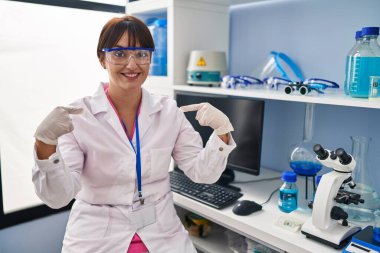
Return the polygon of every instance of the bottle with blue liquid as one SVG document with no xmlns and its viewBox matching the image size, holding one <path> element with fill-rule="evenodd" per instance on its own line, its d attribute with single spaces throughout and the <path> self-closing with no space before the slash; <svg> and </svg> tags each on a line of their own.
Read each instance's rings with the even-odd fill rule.
<svg viewBox="0 0 380 253">
<path fill-rule="evenodd" d="M 279 191 L 279 197 L 278 204 L 279 208 L 282 212 L 289 213 L 297 209 L 298 207 L 298 188 L 296 184 L 295 183 L 297 179 L 297 174 L 291 171 L 285 171 L 282 175 L 282 179 L 284 182 Z"/>
<path fill-rule="evenodd" d="M 153 52 L 151 64 L 150 69 L 150 74 L 156 76 L 167 76 L 167 19 L 153 19 L 148 26 L 153 38 L 155 46 L 155 51 Z"/>
<path fill-rule="evenodd" d="M 346 76 L 344 84 L 344 91 L 346 95 L 349 95 L 349 83 L 350 83 L 353 76 L 352 73 L 352 62 L 353 56 L 357 51 L 357 49 L 362 41 L 361 30 L 357 31 L 356 30 L 355 38 L 356 42 L 352 48 L 350 50 L 347 55 L 346 59 L 346 63 L 345 70 Z"/>
<path fill-rule="evenodd" d="M 380 47 L 377 42 L 377 38 L 379 34 L 379 27 L 364 27 L 361 32 L 362 40 L 352 57 L 351 64 L 351 69 L 346 71 L 351 71 L 350 73 L 351 77 L 348 77 L 349 81 L 349 96 L 355 97 L 368 98 L 370 93 L 370 76 L 380 76 Z"/>
</svg>

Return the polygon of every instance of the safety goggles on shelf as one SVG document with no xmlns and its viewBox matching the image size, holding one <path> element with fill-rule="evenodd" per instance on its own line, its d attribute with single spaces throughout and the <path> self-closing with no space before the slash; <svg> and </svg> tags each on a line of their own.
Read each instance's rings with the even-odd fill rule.
<svg viewBox="0 0 380 253">
<path fill-rule="evenodd" d="M 312 91 L 316 91 L 317 93 L 324 94 L 324 90 L 328 88 L 339 88 L 339 85 L 335 82 L 324 79 L 316 78 L 309 78 L 302 81 L 297 82 L 293 82 L 289 80 L 283 78 L 275 77 L 268 77 L 263 80 L 264 84 L 269 88 L 278 90 L 281 85 L 285 86 L 284 90 L 286 94 L 290 94 L 297 91 L 302 95 L 306 95 Z"/>
<path fill-rule="evenodd" d="M 226 75 L 228 76 L 224 76 L 222 80 L 222 87 L 231 88 L 235 89 L 238 88 L 247 88 L 252 85 L 263 85 L 263 81 L 262 81 L 259 79 L 254 77 L 242 75 L 233 76 L 231 75 Z"/>
<path fill-rule="evenodd" d="M 127 65 L 132 57 L 134 58 L 136 64 L 141 65 L 149 64 L 151 59 L 151 54 L 154 50 L 153 48 L 133 47 L 115 47 L 111 48 L 103 48 L 102 51 L 105 52 L 106 59 L 109 63 L 117 65 Z"/>
</svg>

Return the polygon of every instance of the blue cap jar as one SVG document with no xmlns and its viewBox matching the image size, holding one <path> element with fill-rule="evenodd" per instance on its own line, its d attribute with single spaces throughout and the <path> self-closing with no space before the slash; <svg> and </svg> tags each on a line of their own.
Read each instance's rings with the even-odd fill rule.
<svg viewBox="0 0 380 253">
<path fill-rule="evenodd" d="M 290 171 L 286 171 L 282 173 L 282 175 L 281 179 L 284 181 L 293 183 L 297 181 L 297 174 L 294 172 Z"/>
</svg>

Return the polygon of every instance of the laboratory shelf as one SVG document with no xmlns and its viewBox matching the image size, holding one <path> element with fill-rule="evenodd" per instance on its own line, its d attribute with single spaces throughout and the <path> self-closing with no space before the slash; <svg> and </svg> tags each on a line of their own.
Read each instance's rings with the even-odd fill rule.
<svg viewBox="0 0 380 253">
<path fill-rule="evenodd" d="M 229 249 L 227 241 L 227 237 L 224 233 L 226 229 L 216 224 L 212 224 L 212 227 L 211 232 L 207 237 L 203 238 L 192 236 L 191 235 L 191 239 L 197 249 L 204 253 L 216 253 L 214 252 L 223 253 L 234 253 Z"/>
<path fill-rule="evenodd" d="M 138 1 L 128 2 L 126 6 L 126 12 L 129 13 L 138 14 L 142 14 L 155 13 L 160 10 L 165 11 L 170 6 L 172 1 L 170 0 L 145 0 L 141 1 Z"/>
<path fill-rule="evenodd" d="M 309 103 L 322 104 L 355 107 L 367 108 L 380 109 L 380 100 L 372 100 L 361 98 L 353 98 L 349 96 L 344 95 L 342 91 L 338 91 L 334 93 L 318 94 L 320 95 L 310 94 L 305 96 L 301 95 L 286 94 L 282 91 L 271 90 L 261 89 L 229 89 L 217 87 L 204 87 L 200 86 L 180 85 L 174 85 L 174 91 L 184 91 L 201 93 L 243 97 L 252 98 L 297 102 Z"/>
</svg>

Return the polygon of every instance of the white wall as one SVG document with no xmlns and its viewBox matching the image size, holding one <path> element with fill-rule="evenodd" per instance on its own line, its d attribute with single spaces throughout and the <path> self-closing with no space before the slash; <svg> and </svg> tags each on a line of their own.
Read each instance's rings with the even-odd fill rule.
<svg viewBox="0 0 380 253">
<path fill-rule="evenodd" d="M 31 169 L 33 165 L 33 133 L 40 122 L 56 105 L 64 105 L 78 98 L 93 94 L 101 81 L 107 81 L 107 75 L 98 62 L 96 54 L 96 48 L 101 28 L 110 18 L 119 15 L 114 13 L 92 11 L 0 0 L 0 144 L 4 211 L 8 213 L 41 203 L 35 194 L 31 179 Z M 0 253 L 57 253 L 61 251 L 63 237 L 69 212 L 64 212 L 12 227 L 0 230 Z"/>
<path fill-rule="evenodd" d="M 1 75 L 0 84 L 0 142 L 2 182 L 4 212 L 8 213 L 41 203 L 35 194 L 31 178 L 31 169 L 33 165 L 33 134 L 38 125 L 47 114 L 55 107 L 59 105 L 65 105 L 81 97 L 93 94 L 101 81 L 107 81 L 106 71 L 101 68 L 96 55 L 96 48 L 101 28 L 116 13 L 109 13 L 8 1 L 0 1 L 0 71 Z"/>
</svg>

